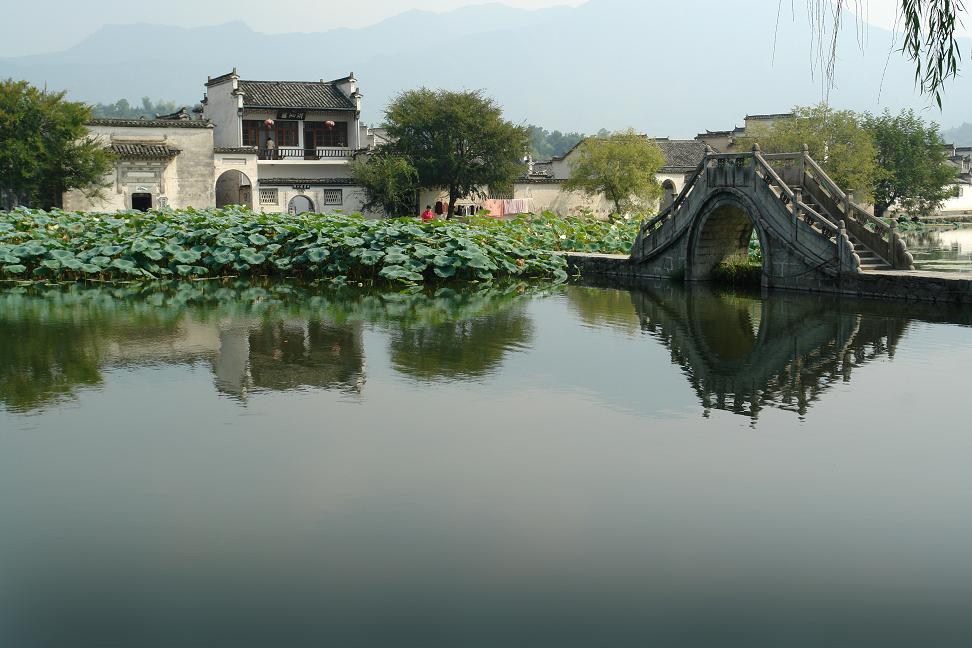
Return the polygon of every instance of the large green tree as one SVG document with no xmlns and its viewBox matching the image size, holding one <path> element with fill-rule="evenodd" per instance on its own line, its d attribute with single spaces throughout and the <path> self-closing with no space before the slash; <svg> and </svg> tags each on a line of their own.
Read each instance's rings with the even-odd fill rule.
<svg viewBox="0 0 972 648">
<path fill-rule="evenodd" d="M 814 106 L 793 108 L 793 117 L 779 119 L 769 125 L 757 125 L 747 130 L 746 135 L 737 141 L 737 147 L 749 148 L 753 143 L 758 143 L 763 151 L 769 153 L 792 153 L 801 151 L 804 144 L 808 146 L 811 157 L 820 164 L 835 182 L 844 190 L 853 192 L 858 199 L 867 200 L 871 199 L 880 171 L 878 165 L 878 150 L 872 135 L 864 126 L 860 117 L 851 110 L 835 110 L 825 103 Z"/>
<path fill-rule="evenodd" d="M 422 88 L 401 93 L 385 110 L 387 131 L 393 142 L 389 147 L 391 152 L 407 159 L 417 171 L 420 187 L 428 189 L 445 189 L 449 195 L 448 216 L 453 214 L 456 201 L 463 196 L 482 195 L 486 189 L 508 190 L 517 176 L 524 171 L 523 158 L 528 149 L 526 130 L 504 119 L 501 110 L 495 102 L 478 91 L 459 92 Z"/>
<path fill-rule="evenodd" d="M 926 214 L 937 209 L 948 196 L 957 170 L 948 160 L 946 148 L 938 132 L 938 125 L 934 123 L 927 124 L 913 110 L 904 110 L 896 116 L 887 111 L 879 116 L 868 114 L 863 117 L 863 125 L 869 131 L 877 146 L 880 170 L 874 191 L 874 204 L 876 216 L 883 215 L 891 206 L 896 205 L 913 214 Z"/>
<path fill-rule="evenodd" d="M 364 158 L 356 159 L 351 166 L 352 175 L 358 184 L 364 188 L 367 198 L 363 208 L 370 211 L 381 209 L 386 215 L 401 216 L 413 213 L 416 207 L 416 201 L 419 178 L 416 169 L 409 160 L 388 150 L 379 150 Z"/>
<path fill-rule="evenodd" d="M 657 172 L 664 164 L 665 158 L 657 143 L 630 129 L 600 137 L 585 139 L 575 151 L 576 159 L 572 162 L 570 176 L 563 186 L 568 190 L 579 190 L 591 195 L 604 194 L 613 202 L 616 214 L 634 210 L 648 211 L 661 194 L 661 188 L 656 179 Z"/>
<path fill-rule="evenodd" d="M 63 192 L 74 189 L 95 193 L 100 190 L 111 167 L 112 157 L 102 144 L 90 135 L 85 125 L 91 116 L 90 108 L 84 104 L 64 100 L 65 93 L 41 90 L 24 81 L 0 80 L 0 208 L 24 205 L 48 208 L 60 205 Z"/>
</svg>

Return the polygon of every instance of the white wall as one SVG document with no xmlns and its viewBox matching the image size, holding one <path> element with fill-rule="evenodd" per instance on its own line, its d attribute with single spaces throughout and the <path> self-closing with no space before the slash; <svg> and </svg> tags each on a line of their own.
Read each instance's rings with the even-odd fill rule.
<svg viewBox="0 0 972 648">
<path fill-rule="evenodd" d="M 215 125 L 214 144 L 218 147 L 238 147 L 242 145 L 242 136 L 240 112 L 242 108 L 242 97 L 233 93 L 238 87 L 238 77 L 231 76 L 216 85 L 208 86 L 206 92 L 206 100 L 203 106 L 203 117 Z"/>
<path fill-rule="evenodd" d="M 112 143 L 134 143 L 164 145 L 181 151 L 174 158 L 146 160 L 121 158 L 116 161 L 114 169 L 105 177 L 106 185 L 99 196 L 86 196 L 80 191 L 66 192 L 63 197 L 64 209 L 79 211 L 114 211 L 130 209 L 132 193 L 151 193 L 153 207 L 160 207 L 163 203 L 173 208 L 206 207 L 215 203 L 215 183 L 213 153 L 213 129 L 170 125 L 120 126 L 88 125 L 89 132 L 107 147 Z"/>
<path fill-rule="evenodd" d="M 972 212 L 972 185 L 961 183 L 952 186 L 957 187 L 960 192 L 960 196 L 947 199 L 939 211 L 942 213 Z"/>
</svg>

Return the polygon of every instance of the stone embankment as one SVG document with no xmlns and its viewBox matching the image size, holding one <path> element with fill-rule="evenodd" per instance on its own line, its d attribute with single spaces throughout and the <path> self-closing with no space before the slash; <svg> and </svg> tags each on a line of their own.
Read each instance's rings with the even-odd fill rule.
<svg viewBox="0 0 972 648">
<path fill-rule="evenodd" d="M 934 302 L 939 303 L 972 305 L 972 273 L 949 273 L 912 270 L 883 270 L 841 275 L 839 283 L 832 287 L 823 287 L 818 284 L 816 288 L 806 290 L 861 297 Z M 616 278 L 626 284 L 633 280 L 656 280 L 662 278 L 649 267 L 632 262 L 628 255 L 566 253 L 569 273 L 594 278 Z"/>
</svg>

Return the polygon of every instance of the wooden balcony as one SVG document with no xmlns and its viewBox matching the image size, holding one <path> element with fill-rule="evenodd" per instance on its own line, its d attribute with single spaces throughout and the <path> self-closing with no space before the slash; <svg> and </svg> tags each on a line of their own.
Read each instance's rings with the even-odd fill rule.
<svg viewBox="0 0 972 648">
<path fill-rule="evenodd" d="M 314 161 L 318 160 L 345 159 L 350 159 L 352 155 L 352 149 L 343 147 L 319 147 L 313 148 L 282 147 L 270 149 L 264 148 L 259 150 L 259 160 L 291 160 L 295 161 L 304 160 Z"/>
</svg>

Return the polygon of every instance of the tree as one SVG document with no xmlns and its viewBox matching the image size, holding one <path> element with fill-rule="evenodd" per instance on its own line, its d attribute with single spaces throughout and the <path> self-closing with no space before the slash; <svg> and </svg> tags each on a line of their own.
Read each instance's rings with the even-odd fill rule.
<svg viewBox="0 0 972 648">
<path fill-rule="evenodd" d="M 364 188 L 367 198 L 363 206 L 365 210 L 373 211 L 379 209 L 388 215 L 396 215 L 400 216 L 413 213 L 415 209 L 419 177 L 416 169 L 407 158 L 380 149 L 364 159 L 356 159 L 351 166 L 352 177 Z"/>
<path fill-rule="evenodd" d="M 0 206 L 7 208 L 20 204 L 47 208 L 60 205 L 63 192 L 74 189 L 96 194 L 104 185 L 106 175 L 111 169 L 112 157 L 102 144 L 89 134 L 85 126 L 91 115 L 90 108 L 83 103 L 64 101 L 65 92 L 43 92 L 25 81 L 0 80 Z"/>
<path fill-rule="evenodd" d="M 531 153 L 535 159 L 544 160 L 564 155 L 579 142 L 586 137 L 583 133 L 575 132 L 564 133 L 558 130 L 551 132 L 541 127 L 533 125 L 526 125 L 526 131 L 530 141 Z"/>
<path fill-rule="evenodd" d="M 176 112 L 181 107 L 174 101 L 165 101 L 160 99 L 153 103 L 149 97 L 142 97 L 141 106 L 130 104 L 128 100 L 123 98 L 112 104 L 97 103 L 92 106 L 92 116 L 103 118 L 132 119 L 141 117 L 148 118 L 153 118 L 157 115 L 164 115 Z"/>
<path fill-rule="evenodd" d="M 842 189 L 853 192 L 860 200 L 870 200 L 879 174 L 877 155 L 877 147 L 871 134 L 862 124 L 858 114 L 848 110 L 838 111 L 825 104 L 809 107 L 794 107 L 793 117 L 780 119 L 767 126 L 758 125 L 748 129 L 746 135 L 737 141 L 737 147 L 748 148 L 755 142 L 767 153 L 792 153 L 801 151 L 805 143 L 809 148 L 809 153 Z"/>
<path fill-rule="evenodd" d="M 934 123 L 927 124 L 911 110 L 907 110 L 893 116 L 888 110 L 878 117 L 867 113 L 863 119 L 863 124 L 877 144 L 878 154 L 877 160 L 881 168 L 874 190 L 875 215 L 881 216 L 895 203 L 908 212 L 919 214 L 926 214 L 937 209 L 948 196 L 957 170 L 948 160 L 946 148 L 938 132 L 938 125 Z"/>
<path fill-rule="evenodd" d="M 454 213 L 455 203 L 460 197 L 483 194 L 487 188 L 508 190 L 517 176 L 523 172 L 524 166 L 522 160 L 528 149 L 526 130 L 503 119 L 501 110 L 494 101 L 478 91 L 455 92 L 422 88 L 401 93 L 385 110 L 387 131 L 392 140 L 390 151 L 407 159 L 416 170 L 420 187 L 428 189 L 447 189 L 449 198 L 448 218 Z"/>
<path fill-rule="evenodd" d="M 563 186 L 568 190 L 580 190 L 590 195 L 604 194 L 613 202 L 616 214 L 635 209 L 649 209 L 649 205 L 661 196 L 661 188 L 656 179 L 656 174 L 666 161 L 657 143 L 630 129 L 605 136 L 584 140 L 577 148 L 577 160 L 572 163 L 570 176 Z"/>
</svg>

